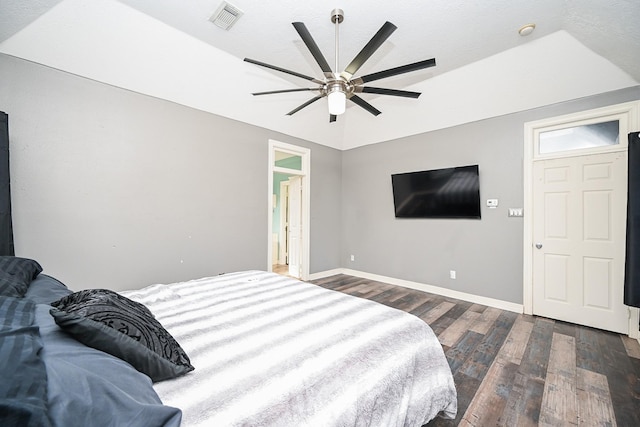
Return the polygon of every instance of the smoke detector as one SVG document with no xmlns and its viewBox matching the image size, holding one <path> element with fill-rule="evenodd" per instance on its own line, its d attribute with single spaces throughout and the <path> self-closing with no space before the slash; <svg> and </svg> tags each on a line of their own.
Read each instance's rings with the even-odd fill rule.
<svg viewBox="0 0 640 427">
<path fill-rule="evenodd" d="M 225 1 L 223 1 L 219 6 L 215 13 L 208 19 L 219 27 L 225 30 L 229 30 L 235 23 L 243 14 L 243 11 L 231 4 Z"/>
<path fill-rule="evenodd" d="M 534 23 L 530 23 L 523 26 L 518 30 L 519 35 L 524 37 L 532 33 L 534 30 L 536 26 Z"/>
</svg>

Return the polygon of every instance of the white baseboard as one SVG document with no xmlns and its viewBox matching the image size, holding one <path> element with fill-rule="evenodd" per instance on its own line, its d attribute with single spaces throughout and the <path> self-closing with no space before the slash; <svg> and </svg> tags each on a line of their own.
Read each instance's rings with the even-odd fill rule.
<svg viewBox="0 0 640 427">
<path fill-rule="evenodd" d="M 640 309 L 635 307 L 628 307 L 629 311 L 629 332 L 628 336 L 631 338 L 636 338 L 640 344 L 640 329 L 639 325 L 640 321 Z"/>
<path fill-rule="evenodd" d="M 517 313 L 523 313 L 523 305 L 506 301 L 485 297 L 431 285 L 400 279 L 354 270 L 342 268 L 339 268 L 311 274 L 309 280 L 315 280 L 339 274 L 344 274 L 395 285 L 452 298 L 488 306 Z"/>
<path fill-rule="evenodd" d="M 309 276 L 309 280 L 316 280 L 340 274 L 346 274 L 344 269 L 340 268 L 336 269 L 333 269 L 311 274 Z"/>
</svg>

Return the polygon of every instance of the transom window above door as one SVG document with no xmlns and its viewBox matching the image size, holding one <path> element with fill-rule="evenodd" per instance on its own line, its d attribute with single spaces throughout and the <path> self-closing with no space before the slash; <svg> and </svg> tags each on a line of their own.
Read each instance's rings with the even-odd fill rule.
<svg viewBox="0 0 640 427">
<path fill-rule="evenodd" d="M 618 145 L 620 142 L 620 124 L 618 119 L 604 122 L 587 124 L 539 132 L 539 143 L 538 150 L 539 154 L 546 154 L 569 151 L 589 149 L 600 147 Z"/>
<path fill-rule="evenodd" d="M 283 168 L 290 169 L 298 171 L 302 171 L 302 156 L 300 155 L 289 153 L 284 151 L 276 150 L 275 153 L 275 166 Z"/>
</svg>

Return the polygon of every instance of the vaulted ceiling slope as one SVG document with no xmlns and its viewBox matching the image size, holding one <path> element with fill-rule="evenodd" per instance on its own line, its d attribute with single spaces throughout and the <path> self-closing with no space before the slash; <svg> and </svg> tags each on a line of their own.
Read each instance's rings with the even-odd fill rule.
<svg viewBox="0 0 640 427">
<path fill-rule="evenodd" d="M 640 0 L 535 0 L 490 0 L 479 2 L 460 0 L 437 0 L 414 2 L 393 2 L 377 0 L 319 1 L 280 0 L 272 3 L 261 0 L 230 0 L 245 13 L 228 32 L 208 22 L 221 0 L 33 0 L 3 0 L 0 4 L 0 52 L 122 88 L 171 101 L 339 149 L 347 149 L 532 108 L 638 85 L 640 81 Z M 338 6 L 344 10 L 345 20 L 340 26 L 339 67 L 348 64 L 386 20 L 399 27 L 359 71 L 360 75 L 435 57 L 438 66 L 382 80 L 377 86 L 422 92 L 419 100 L 367 94 L 360 95 L 382 112 L 377 118 L 352 103 L 335 123 L 329 123 L 326 102 L 317 102 L 290 117 L 285 114 L 313 96 L 304 92 L 255 97 L 250 92 L 306 87 L 308 82 L 241 61 L 245 56 L 319 78 L 323 75 L 291 24 L 294 20 L 304 22 L 330 64 L 334 64 L 334 29 L 329 13 Z M 527 37 L 520 36 L 517 29 L 528 23 L 536 23 L 535 31 Z"/>
</svg>

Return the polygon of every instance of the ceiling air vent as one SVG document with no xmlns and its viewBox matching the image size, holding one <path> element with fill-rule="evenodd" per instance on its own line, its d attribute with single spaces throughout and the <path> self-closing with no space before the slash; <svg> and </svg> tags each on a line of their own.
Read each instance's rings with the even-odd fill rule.
<svg viewBox="0 0 640 427">
<path fill-rule="evenodd" d="M 222 29 L 229 30 L 233 25 L 243 14 L 242 10 L 236 7 L 225 1 L 223 1 L 218 8 L 215 13 L 211 16 L 209 20 Z"/>
</svg>

